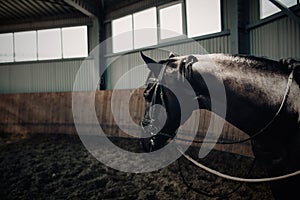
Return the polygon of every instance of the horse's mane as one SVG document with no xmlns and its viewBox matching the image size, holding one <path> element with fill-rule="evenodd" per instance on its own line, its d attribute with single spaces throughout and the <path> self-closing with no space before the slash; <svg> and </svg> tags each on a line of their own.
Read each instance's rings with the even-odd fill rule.
<svg viewBox="0 0 300 200">
<path fill-rule="evenodd" d="M 290 74 L 292 70 L 293 66 L 296 66 L 294 72 L 294 78 L 300 87 L 300 60 L 290 58 L 286 59 L 281 59 L 278 61 L 273 60 L 263 57 L 259 57 L 251 55 L 247 55 L 235 54 L 232 55 L 228 54 L 210 54 L 215 62 L 227 67 L 232 67 L 241 71 L 245 71 L 250 69 L 254 69 L 261 72 L 268 72 L 283 75 L 285 76 Z M 188 65 L 183 64 L 183 59 L 180 64 L 178 74 L 188 79 L 192 76 L 192 70 L 188 69 Z M 199 60 L 195 57 L 191 55 L 186 57 L 187 59 L 186 63 L 195 63 Z M 159 64 L 163 64 L 168 62 L 175 58 L 167 58 L 169 59 L 159 61 Z M 196 59 L 190 61 L 188 60 L 192 58 Z M 198 61 L 201 62 L 201 59 Z"/>
<path fill-rule="evenodd" d="M 272 60 L 267 58 L 254 56 L 250 55 L 226 55 L 225 57 L 218 59 L 217 58 L 217 62 L 223 64 L 227 67 L 233 66 L 241 70 L 255 69 L 259 71 L 264 71 L 283 75 L 287 75 L 291 73 L 293 66 L 294 68 L 294 78 L 299 85 L 300 85 L 300 61 L 291 58 L 285 59 L 281 59 L 278 61 Z"/>
<path fill-rule="evenodd" d="M 277 61 L 262 57 L 260 57 L 249 55 L 231 55 L 231 56 L 237 63 L 241 63 L 242 64 L 238 66 L 244 66 L 248 68 L 251 68 L 259 70 L 266 71 L 283 74 L 289 74 L 291 70 L 288 64 L 289 63 L 284 63 L 283 60 Z"/>
</svg>

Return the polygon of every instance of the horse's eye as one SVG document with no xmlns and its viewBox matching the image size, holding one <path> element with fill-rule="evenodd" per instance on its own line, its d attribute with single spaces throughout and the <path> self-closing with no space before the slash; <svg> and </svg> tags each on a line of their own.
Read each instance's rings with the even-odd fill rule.
<svg viewBox="0 0 300 200">
<path fill-rule="evenodd" d="M 169 66 L 171 68 L 177 68 L 177 64 L 175 63 L 169 63 L 168 67 Z"/>
<path fill-rule="evenodd" d="M 148 83 L 146 87 L 145 92 L 151 90 L 152 86 L 153 88 L 154 83 L 150 82 L 151 83 Z"/>
</svg>

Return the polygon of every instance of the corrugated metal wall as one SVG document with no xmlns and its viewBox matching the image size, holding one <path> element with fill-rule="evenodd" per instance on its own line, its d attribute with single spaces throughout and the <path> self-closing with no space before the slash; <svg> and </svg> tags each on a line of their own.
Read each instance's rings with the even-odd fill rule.
<svg viewBox="0 0 300 200">
<path fill-rule="evenodd" d="M 296 24 L 293 20 L 287 17 L 283 18 L 275 21 L 261 26 L 250 31 L 251 53 L 253 55 L 260 56 L 264 56 L 273 59 L 277 60 L 281 58 L 293 57 L 300 58 L 300 25 Z"/>
<path fill-rule="evenodd" d="M 209 53 L 231 53 L 230 41 L 230 37 L 229 35 L 194 42 L 190 43 L 185 43 L 176 45 L 172 45 L 158 49 L 144 51 L 145 54 L 151 57 L 156 60 L 160 60 L 168 58 L 170 52 L 167 50 L 170 50 L 180 55 L 188 55 L 192 54 L 203 53 L 203 48 Z M 133 68 L 138 66 L 145 65 L 141 58 L 139 52 L 135 52 L 128 54 L 114 57 L 110 57 L 107 63 L 110 64 L 107 71 L 107 89 L 113 89 L 116 84 L 121 78 L 127 72 Z M 135 76 L 131 79 L 128 75 L 126 80 L 122 80 L 122 88 L 118 87 L 118 89 L 128 89 L 132 88 L 136 85 L 146 80 L 147 75 L 150 71 L 144 66 L 141 67 L 145 70 L 134 71 Z M 114 60 L 114 62 L 111 61 Z"/>
<path fill-rule="evenodd" d="M 300 25 L 287 16 L 284 16 L 269 22 L 264 23 L 250 30 L 250 54 L 258 56 L 262 56 L 273 59 L 277 60 L 281 58 L 293 57 L 300 59 Z M 251 1 L 250 8 L 250 24 L 260 22 L 259 15 L 259 0 L 254 0 L 256 1 Z"/>
<path fill-rule="evenodd" d="M 75 60 L 55 61 L 40 63 L 42 62 L 36 62 L 14 64 L 0 65 L 0 93 L 24 93 L 47 92 L 61 92 L 72 91 L 75 78 L 77 72 L 83 60 L 79 59 Z M 76 90 L 92 90 L 93 86 L 90 80 L 87 75 L 83 75 L 81 83 L 83 84 Z M 90 67 L 86 68 L 92 70 L 94 66 L 92 58 L 87 62 Z"/>
</svg>

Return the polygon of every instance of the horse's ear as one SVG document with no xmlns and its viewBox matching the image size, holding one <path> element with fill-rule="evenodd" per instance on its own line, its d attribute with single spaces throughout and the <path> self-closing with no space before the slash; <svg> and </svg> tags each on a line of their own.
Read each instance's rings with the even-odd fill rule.
<svg viewBox="0 0 300 200">
<path fill-rule="evenodd" d="M 159 65 L 159 63 L 147 56 L 142 53 L 144 52 L 140 52 L 142 58 L 147 65 L 148 68 L 153 72 L 155 76 L 159 76 L 158 75 L 161 69 L 161 65 Z"/>
<path fill-rule="evenodd" d="M 140 54 L 142 58 L 146 64 L 149 64 L 158 63 L 149 57 L 143 54 L 142 50 L 140 53 Z"/>
<path fill-rule="evenodd" d="M 191 55 L 190 54 L 187 58 L 187 64 L 192 64 L 198 61 L 198 60 L 195 56 Z"/>
<path fill-rule="evenodd" d="M 169 57 L 170 58 L 177 57 L 180 56 L 172 52 L 170 52 Z"/>
<path fill-rule="evenodd" d="M 197 62 L 198 60 L 195 56 L 191 55 L 187 57 L 185 63 L 184 61 L 184 65 L 181 65 L 179 69 L 179 72 L 184 75 L 184 77 L 188 80 L 190 80 L 191 79 L 193 74 L 192 75 L 193 71 L 192 68 L 193 64 Z"/>
</svg>

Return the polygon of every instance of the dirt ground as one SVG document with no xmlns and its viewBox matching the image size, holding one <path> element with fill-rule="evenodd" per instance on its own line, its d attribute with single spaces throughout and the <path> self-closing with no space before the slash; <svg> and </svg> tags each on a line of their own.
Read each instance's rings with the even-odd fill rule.
<svg viewBox="0 0 300 200">
<path fill-rule="evenodd" d="M 120 172 L 110 168 L 104 165 L 97 160 L 85 149 L 78 136 L 74 135 L 58 134 L 37 134 L 31 135 L 25 138 L 9 138 L 4 133 L 0 137 L 0 199 L 7 199 L 115 199 L 212 199 L 188 189 L 182 180 L 176 162 L 163 169 L 150 173 L 136 174 Z M 183 173 L 187 180 L 193 187 L 200 188 L 211 194 L 220 194 L 229 192 L 236 187 L 238 183 L 225 180 L 206 173 L 195 167 L 183 158 L 180 158 Z M 206 158 L 202 162 L 224 172 L 236 175 L 245 176 L 252 162 L 252 159 L 236 155 L 214 151 Z M 238 191 L 233 194 L 229 199 L 273 199 L 268 184 L 256 183 L 254 184 L 243 184 Z M 138 149 L 140 148 L 138 141 L 127 139 L 120 139 L 112 138 L 119 146 L 123 145 Z M 251 177 L 260 177 L 265 176 L 260 167 L 256 166 L 251 174 Z"/>
</svg>

